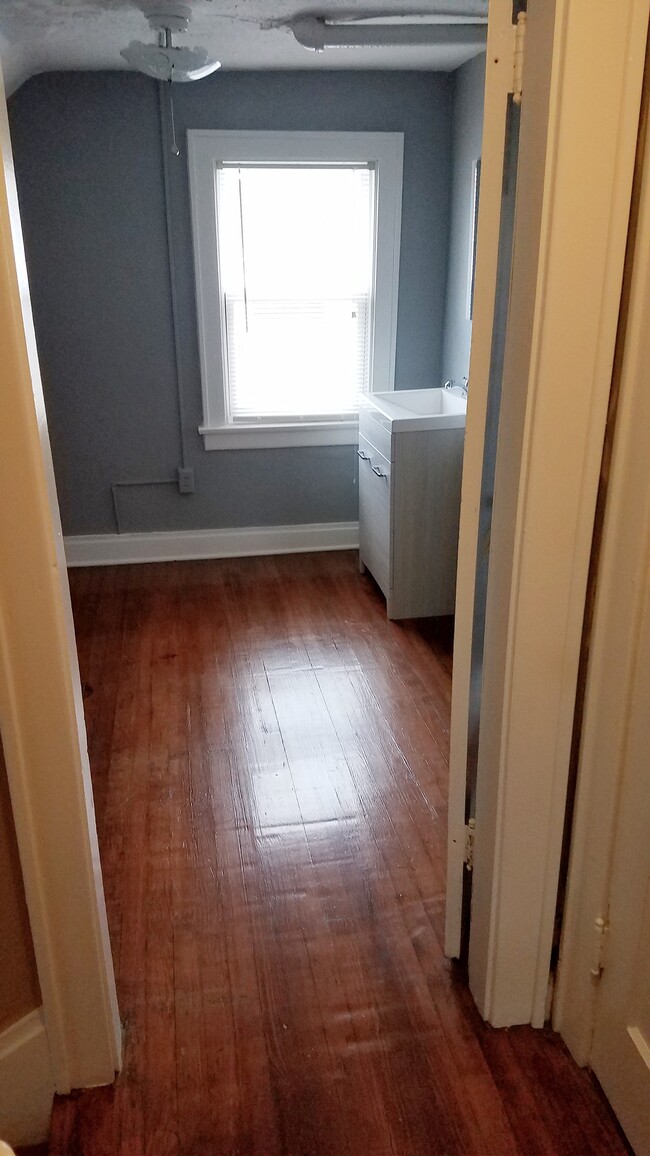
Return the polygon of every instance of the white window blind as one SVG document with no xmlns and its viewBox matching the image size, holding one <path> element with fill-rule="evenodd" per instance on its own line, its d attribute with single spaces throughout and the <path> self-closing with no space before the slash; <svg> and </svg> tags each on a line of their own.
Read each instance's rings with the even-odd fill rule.
<svg viewBox="0 0 650 1156">
<path fill-rule="evenodd" d="M 233 423 L 342 420 L 358 413 L 360 396 L 368 390 L 373 313 L 374 213 L 374 172 L 372 166 L 348 165 L 225 165 L 217 169 L 217 219 L 225 352 L 227 420 Z"/>
</svg>

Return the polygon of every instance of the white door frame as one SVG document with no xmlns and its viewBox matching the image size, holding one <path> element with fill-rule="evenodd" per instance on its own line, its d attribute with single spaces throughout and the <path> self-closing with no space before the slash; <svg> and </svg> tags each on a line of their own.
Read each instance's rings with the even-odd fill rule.
<svg viewBox="0 0 650 1156">
<path fill-rule="evenodd" d="M 604 939 L 595 920 L 607 922 L 610 880 L 620 792 L 626 765 L 628 728 L 633 680 L 640 663 L 650 664 L 650 656 L 639 648 L 641 618 L 650 582 L 650 396 L 647 383 L 650 353 L 650 126 L 646 119 L 644 164 L 640 184 L 628 299 L 625 304 L 622 356 L 617 364 L 618 401 L 610 465 L 591 634 L 569 872 L 553 1020 L 579 1064 L 589 1063 L 599 983 L 597 978 L 599 947 Z"/>
<path fill-rule="evenodd" d="M 0 528 L 0 723 L 54 1079 L 57 1091 L 111 1082 L 120 1064 L 121 1040 L 95 825 L 82 700 L 64 552 L 32 318 L 4 94 L 0 76 L 0 146 L 3 158 L 0 185 L 0 327 L 2 354 L 0 361 L 0 492 L 4 497 Z"/>
<path fill-rule="evenodd" d="M 499 232 L 508 95 L 512 92 L 515 37 L 511 0 L 491 0 L 489 11 L 483 122 L 480 192 L 470 368 L 470 384 L 465 436 L 457 575 L 455 629 L 450 734 L 450 770 L 448 812 L 448 856 L 445 949 L 448 956 L 458 957 L 461 949 L 461 916 L 463 893 L 463 863 L 465 847 L 465 774 L 468 740 L 468 719 L 474 595 L 483 455 L 499 249 Z"/>
<path fill-rule="evenodd" d="M 518 363 L 517 339 L 529 343 L 526 373 L 518 382 L 524 396 L 513 533 L 495 523 L 492 551 L 509 580 L 489 584 L 484 693 L 503 704 L 484 720 L 478 797 L 469 982 L 482 1015 L 492 1023 L 542 1022 L 544 1016 L 583 611 L 596 495 L 618 316 L 649 5 L 650 0 L 617 0 L 615 16 L 610 0 L 556 0 L 543 196 L 530 332 L 509 334 L 511 368 Z M 120 1060 L 120 1035 L 101 881 L 74 635 L 20 233 L 4 101 L 0 92 L 0 132 L 6 177 L 0 190 L 0 325 L 3 335 L 0 487 L 11 499 L 0 527 L 0 721 L 57 1089 L 109 1082 Z M 490 169 L 489 144 L 484 154 L 475 322 L 462 509 L 452 725 L 452 782 L 464 771 L 477 525 L 497 243 L 486 236 L 487 207 L 500 189 L 500 175 Z M 495 95 L 485 117 L 502 139 L 507 87 L 497 93 L 496 78 L 512 68 L 512 0 L 491 0 L 487 91 Z M 500 446 L 494 509 L 512 496 L 513 466 Z M 464 827 L 462 790 L 450 798 L 451 841 Z M 553 0 L 529 0 L 529 20 L 543 6 Z M 524 129 L 527 68 L 524 73 Z"/>
<path fill-rule="evenodd" d="M 482 1016 L 496 1026 L 528 1022 L 541 1027 L 545 1016 L 580 647 L 595 508 L 618 321 L 649 10 L 648 0 L 619 0 L 615 12 L 609 0 L 556 0 L 548 81 L 547 123 L 538 238 L 532 254 L 529 203 L 518 201 L 512 285 L 523 284 L 529 297 L 526 319 L 516 316 L 516 297 L 510 305 L 501 413 L 508 436 L 500 438 L 497 458 L 486 625 L 469 958 L 470 987 Z M 456 873 L 464 816 L 460 811 L 458 783 L 466 765 L 471 625 L 480 482 L 481 415 L 487 384 L 487 343 L 473 346 L 460 545 L 450 767 L 454 793 L 450 798 L 450 878 Z M 526 134 L 538 130 L 539 107 L 526 106 L 528 80 L 537 64 L 529 42 L 525 54 L 519 180 L 525 182 Z M 550 0 L 528 0 L 529 29 L 547 20 Z"/>
</svg>

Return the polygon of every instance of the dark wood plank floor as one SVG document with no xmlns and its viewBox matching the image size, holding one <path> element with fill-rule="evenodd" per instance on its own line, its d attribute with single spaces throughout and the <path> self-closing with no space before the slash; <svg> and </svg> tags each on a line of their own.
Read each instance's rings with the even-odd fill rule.
<svg viewBox="0 0 650 1156">
<path fill-rule="evenodd" d="M 576 1068 L 556 1035 L 524 1029 L 494 1032 L 479 1021 L 460 969 L 443 958 L 445 816 L 451 664 L 449 625 L 389 624 L 373 580 L 359 577 L 352 553 L 73 571 L 71 577 L 111 936 L 125 1033 L 124 1069 L 114 1088 L 86 1091 L 55 1103 L 51 1156 L 154 1156 L 393 1156 L 623 1153 L 627 1149 L 591 1076 Z"/>
</svg>

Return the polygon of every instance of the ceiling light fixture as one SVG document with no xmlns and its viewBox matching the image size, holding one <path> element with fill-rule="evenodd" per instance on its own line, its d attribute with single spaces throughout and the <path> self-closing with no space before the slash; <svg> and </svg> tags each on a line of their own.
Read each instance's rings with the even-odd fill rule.
<svg viewBox="0 0 650 1156">
<path fill-rule="evenodd" d="M 416 23 L 398 22 L 391 23 L 349 22 L 339 22 L 329 21 L 322 17 L 308 15 L 296 17 L 288 23 L 296 39 L 303 47 L 319 52 L 330 47 L 405 47 L 422 46 L 484 48 L 487 40 L 487 21 L 474 15 L 450 22 L 451 13 L 444 13 Z"/>
<path fill-rule="evenodd" d="M 151 44 L 134 40 L 120 53 L 130 66 L 159 81 L 190 82 L 204 78 L 220 68 L 220 61 L 210 58 L 207 51 L 199 46 L 193 48 L 173 46 L 171 34 L 187 32 L 192 14 L 191 8 L 183 4 L 170 3 L 163 9 L 157 9 L 146 14 L 150 27 L 158 33 L 158 44 Z"/>
</svg>

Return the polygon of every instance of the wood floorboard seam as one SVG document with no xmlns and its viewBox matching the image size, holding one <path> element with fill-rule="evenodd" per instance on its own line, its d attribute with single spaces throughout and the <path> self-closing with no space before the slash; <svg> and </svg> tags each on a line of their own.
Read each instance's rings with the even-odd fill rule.
<svg viewBox="0 0 650 1156">
<path fill-rule="evenodd" d="M 479 1019 L 462 970 L 443 956 L 446 814 L 453 624 L 448 620 L 389 623 L 381 594 L 350 551 L 86 569 L 70 575 L 109 923 L 125 1042 L 124 1069 L 114 1086 L 55 1099 L 49 1156 L 537 1156 L 616 1156 L 628 1151 L 609 1108 L 588 1074 L 577 1068 L 557 1035 L 526 1028 L 495 1032 Z"/>
</svg>

